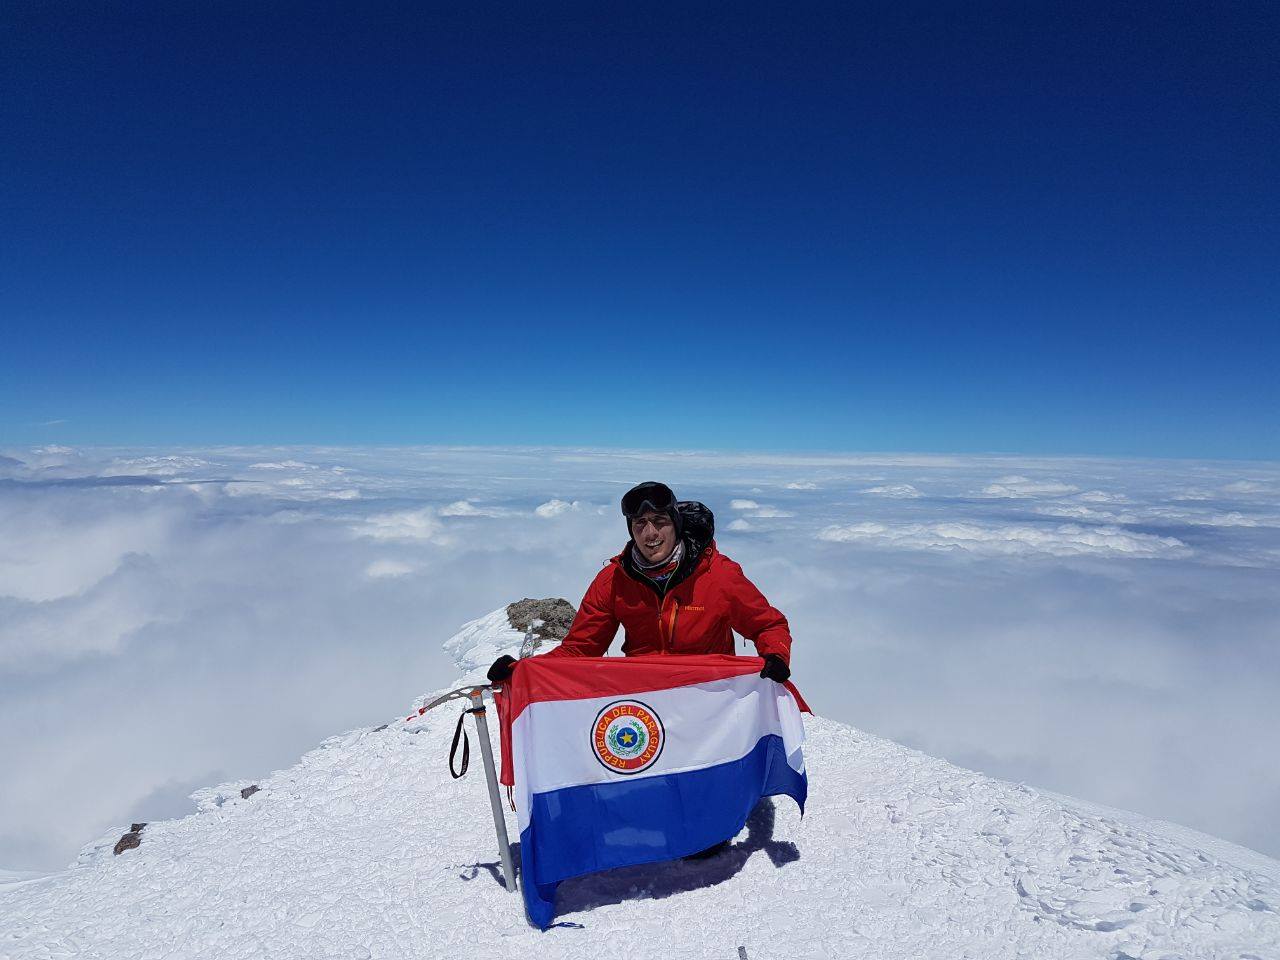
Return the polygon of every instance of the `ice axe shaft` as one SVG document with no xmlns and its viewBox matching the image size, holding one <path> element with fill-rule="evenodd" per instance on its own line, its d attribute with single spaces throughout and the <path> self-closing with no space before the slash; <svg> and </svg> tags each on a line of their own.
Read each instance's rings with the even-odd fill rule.
<svg viewBox="0 0 1280 960">
<path fill-rule="evenodd" d="M 470 693 L 472 708 L 471 713 L 475 719 L 497 839 L 505 887 L 510 892 L 516 891 L 516 881 L 512 857 L 501 800 L 495 765 L 487 725 L 483 694 L 483 688 L 475 688 Z"/>
</svg>

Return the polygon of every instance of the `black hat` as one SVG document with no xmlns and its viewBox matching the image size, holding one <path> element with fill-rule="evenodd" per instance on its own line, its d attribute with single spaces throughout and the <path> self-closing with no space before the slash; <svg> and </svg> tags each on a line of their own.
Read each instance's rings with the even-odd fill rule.
<svg viewBox="0 0 1280 960">
<path fill-rule="evenodd" d="M 677 500 L 672 490 L 664 483 L 649 481 L 636 485 L 622 497 L 621 504 L 622 512 L 627 521 L 630 531 L 630 521 L 648 511 L 663 513 L 670 517 L 676 529 L 677 537 L 682 533 L 681 517 L 677 507 Z"/>
</svg>

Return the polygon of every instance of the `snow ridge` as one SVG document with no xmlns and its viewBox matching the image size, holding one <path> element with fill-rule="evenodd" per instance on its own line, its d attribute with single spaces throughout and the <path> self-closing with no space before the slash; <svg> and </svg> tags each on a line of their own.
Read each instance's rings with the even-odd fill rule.
<svg viewBox="0 0 1280 960">
<path fill-rule="evenodd" d="M 1060 958 L 1280 958 L 1280 862 L 1197 832 L 988 778 L 820 717 L 809 719 L 806 754 L 812 796 L 803 822 L 791 805 L 764 801 L 726 853 L 705 861 L 646 865 L 568 881 L 561 887 L 559 926 L 543 934 L 525 923 L 520 900 L 501 887 L 482 773 L 454 782 L 444 768 L 457 710 L 448 706 L 408 723 L 399 720 L 330 738 L 292 767 L 259 781 L 260 791 L 244 798 L 240 781 L 197 792 L 195 815 L 147 825 L 139 848 L 112 856 L 116 834 L 90 845 L 67 871 L 45 877 L 0 873 L 0 958 L 388 958 L 457 956 L 582 958 L 621 957 Z M 503 608 L 468 624 L 445 644 L 465 678 L 475 680 L 499 653 L 518 651 L 524 634 L 512 628 Z"/>
</svg>

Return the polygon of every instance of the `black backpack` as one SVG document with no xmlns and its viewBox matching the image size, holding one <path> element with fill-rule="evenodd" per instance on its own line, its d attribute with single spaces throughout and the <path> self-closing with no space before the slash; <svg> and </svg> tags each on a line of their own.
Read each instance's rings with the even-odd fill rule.
<svg viewBox="0 0 1280 960">
<path fill-rule="evenodd" d="M 675 506 L 681 517 L 684 536 L 696 542 L 701 546 L 708 544 L 714 538 L 714 516 L 712 511 L 699 501 L 679 501 Z"/>
</svg>

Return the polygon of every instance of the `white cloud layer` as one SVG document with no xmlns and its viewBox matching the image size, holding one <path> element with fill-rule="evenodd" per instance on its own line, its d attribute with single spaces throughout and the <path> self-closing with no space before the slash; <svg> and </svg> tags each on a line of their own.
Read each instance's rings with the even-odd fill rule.
<svg viewBox="0 0 1280 960">
<path fill-rule="evenodd" d="M 579 504 L 576 501 L 570 502 L 559 499 L 552 499 L 536 507 L 534 512 L 536 516 L 544 518 L 551 518 L 558 517 L 572 510 L 579 508 Z"/>
<path fill-rule="evenodd" d="M 820 539 L 835 542 L 859 542 L 887 548 L 925 550 L 962 550 L 978 554 L 1016 556 L 1045 554 L 1057 557 L 1118 554 L 1133 557 L 1186 556 L 1190 553 L 1185 544 L 1175 538 L 1133 532 L 1114 526 L 1086 526 L 1067 524 L 1055 526 L 1003 525 L 952 522 L 895 524 L 865 522 L 849 525 L 831 525 L 818 534 Z"/>
<path fill-rule="evenodd" d="M 414 572 L 413 565 L 400 560 L 392 559 L 381 559 L 371 562 L 366 569 L 366 575 L 372 578 L 382 578 L 406 576 Z"/>
<path fill-rule="evenodd" d="M 428 541 L 447 542 L 443 524 L 439 518 L 436 510 L 430 507 L 371 515 L 363 520 L 354 528 L 358 534 L 380 540 Z"/>
<path fill-rule="evenodd" d="M 903 499 L 912 499 L 920 497 L 921 493 L 914 485 L 907 483 L 898 483 L 875 486 L 864 489 L 862 493 L 870 495 Z"/>
<path fill-rule="evenodd" d="M 180 815 L 194 786 L 262 775 L 344 728 L 386 721 L 418 694 L 454 678 L 440 643 L 466 621 L 524 595 L 579 598 L 593 575 L 626 539 L 617 499 L 634 481 L 656 477 L 717 511 L 720 544 L 792 620 L 796 679 L 817 711 L 996 775 L 1189 824 L 1275 854 L 1280 853 L 1280 767 L 1274 762 L 1280 691 L 1280 465 L 1031 458 L 657 454 L 644 451 L 270 448 L 101 450 L 0 448 L 0 822 L 0 867 L 59 867 L 85 842 L 130 820 Z"/>
<path fill-rule="evenodd" d="M 1041 479 L 1035 480 L 1022 476 L 1013 475 L 999 478 L 993 483 L 986 486 L 983 491 L 984 496 L 1011 498 L 1032 498 L 1050 496 L 1061 496 L 1076 492 L 1078 487 L 1053 480 Z"/>
</svg>

